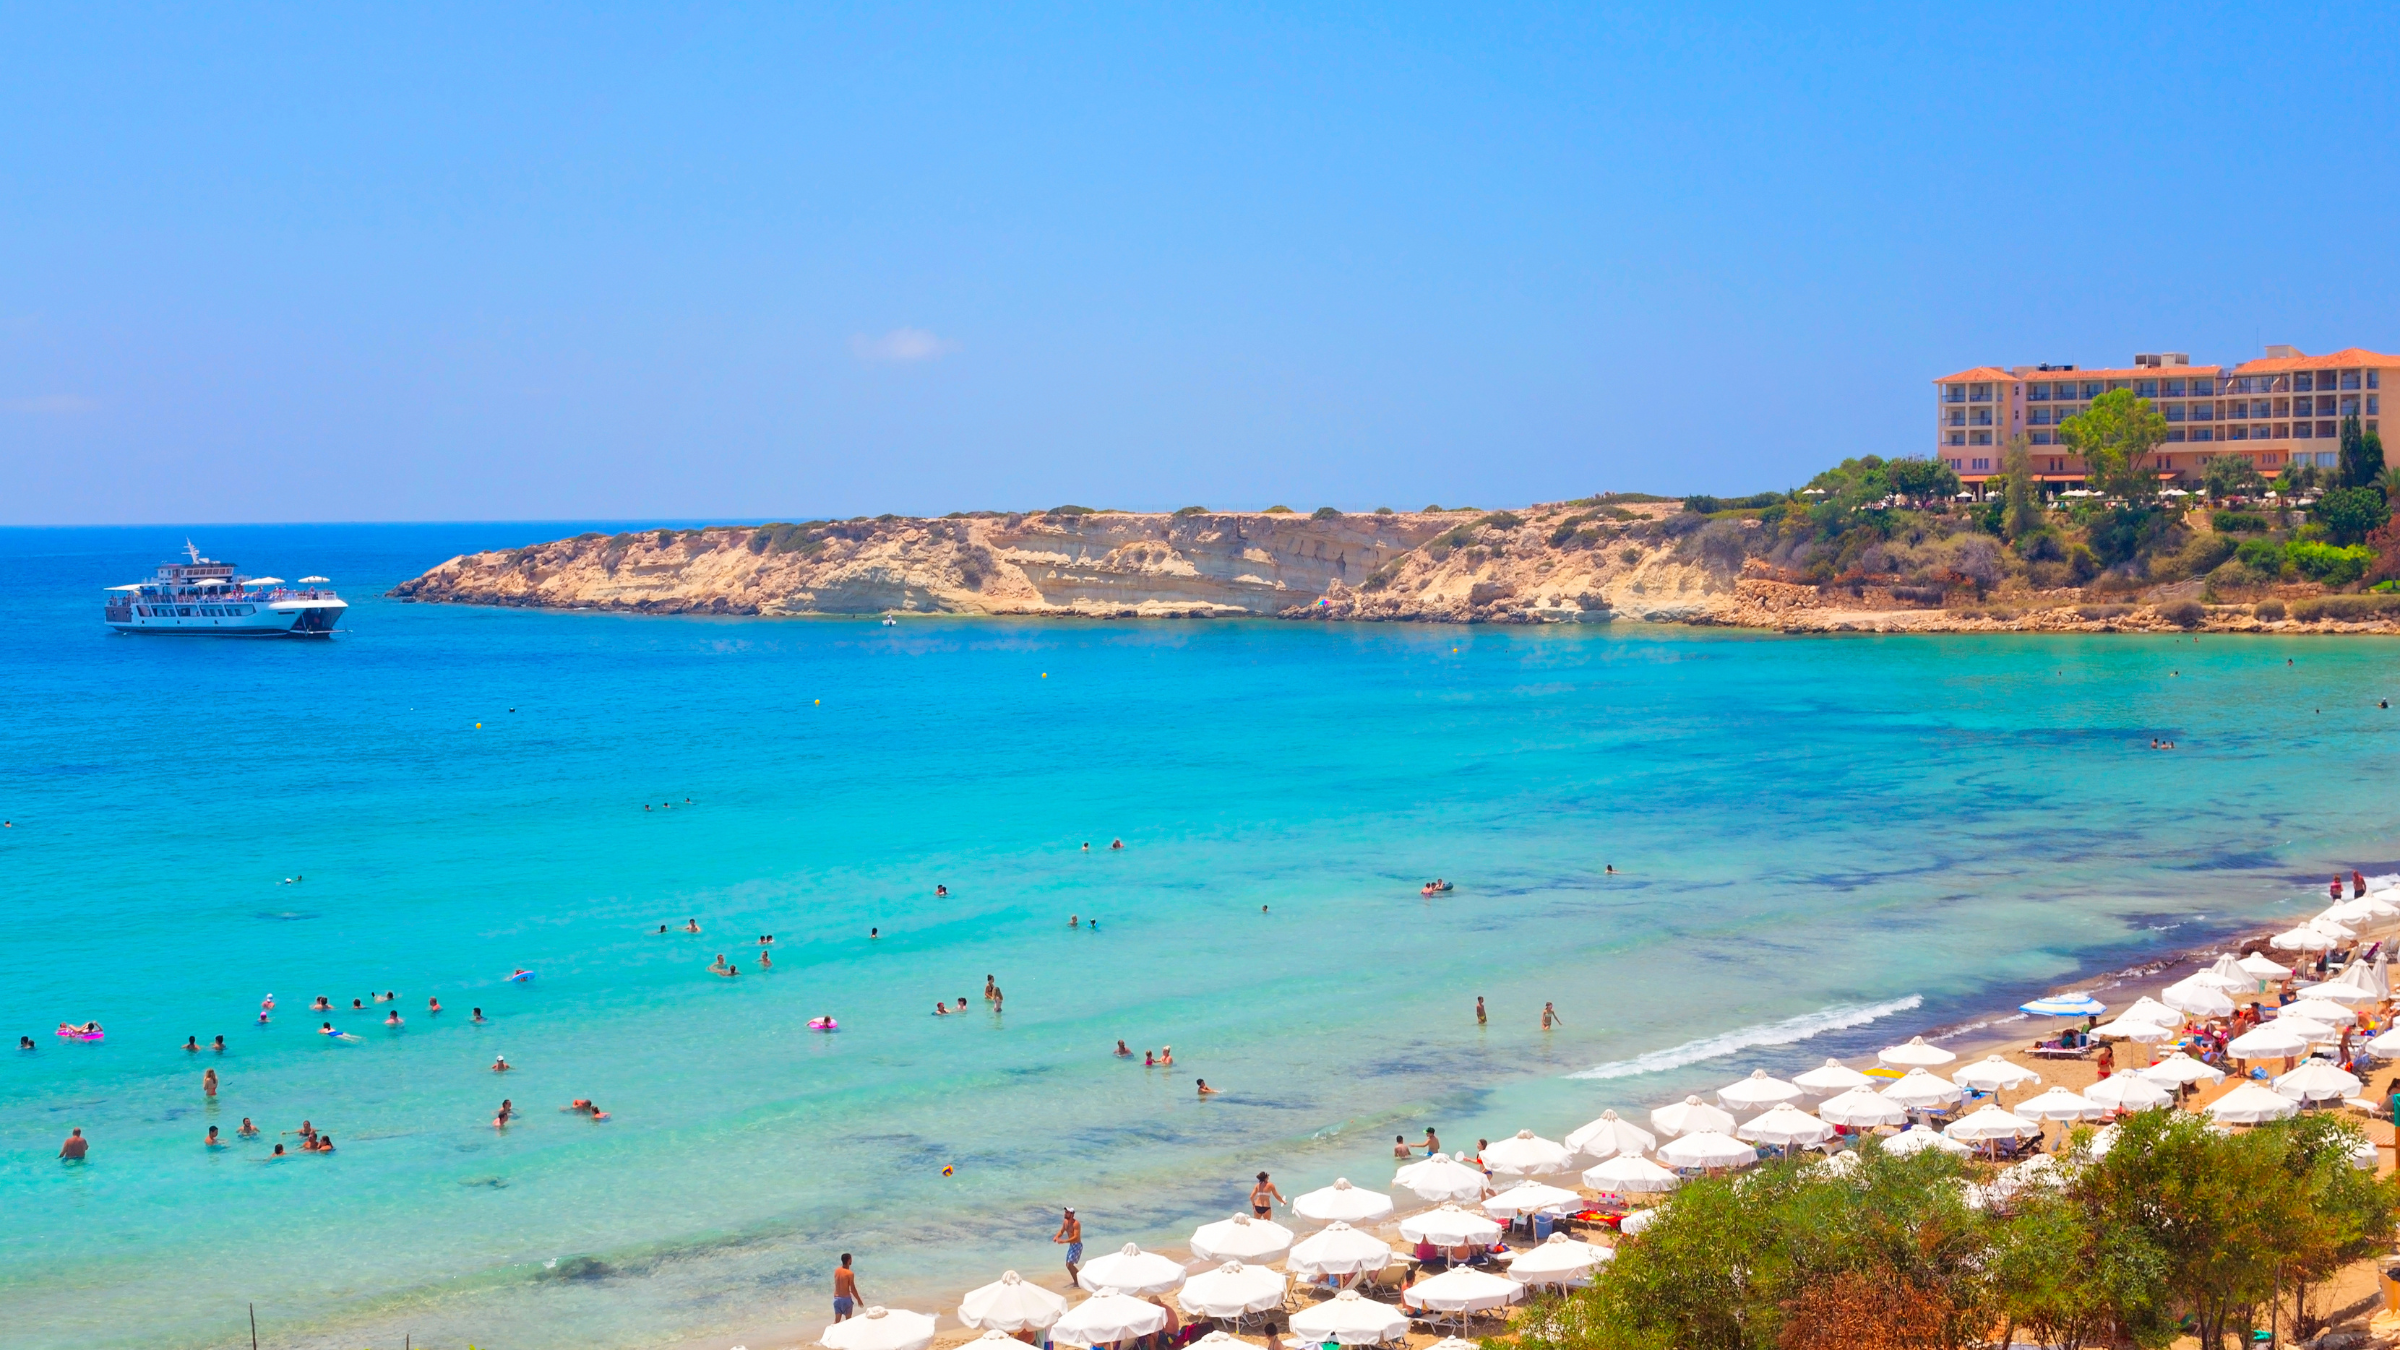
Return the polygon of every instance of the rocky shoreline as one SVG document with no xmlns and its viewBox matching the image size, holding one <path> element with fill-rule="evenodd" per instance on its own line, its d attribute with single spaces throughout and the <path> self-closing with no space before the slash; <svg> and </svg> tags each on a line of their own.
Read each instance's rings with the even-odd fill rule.
<svg viewBox="0 0 2400 1350">
<path fill-rule="evenodd" d="M 1647 621 L 1804 633 L 2170 633 L 2400 633 L 2400 614 L 2346 611 L 2303 586 L 2244 605 L 2212 603 L 2197 580 L 2133 591 L 1924 589 L 1853 577 L 1844 585 L 1791 580 L 1754 555 L 1756 521 L 1695 516 L 1676 503 L 1603 497 L 1506 511 L 1129 513 L 1063 508 L 1037 513 L 977 513 L 586 535 L 452 558 L 390 592 L 405 601 L 670 614 L 821 615 L 971 615 L 1100 618 L 1272 617 L 1343 622 L 1533 623 Z"/>
</svg>

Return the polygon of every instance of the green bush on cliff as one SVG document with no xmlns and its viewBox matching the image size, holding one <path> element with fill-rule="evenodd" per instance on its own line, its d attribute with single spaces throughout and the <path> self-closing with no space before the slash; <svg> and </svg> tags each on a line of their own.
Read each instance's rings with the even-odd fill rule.
<svg viewBox="0 0 2400 1350">
<path fill-rule="evenodd" d="M 2271 527 L 2264 516 L 2253 512 L 2226 510 L 2217 510 L 2211 516 L 2212 528 L 2221 533 L 2264 533 Z"/>
<path fill-rule="evenodd" d="M 1475 527 L 1511 530 L 1521 527 L 1524 522 L 1518 515 L 1507 511 L 1499 511 L 1485 515 L 1475 522 Z"/>
<path fill-rule="evenodd" d="M 2294 569 L 2306 578 L 2330 586 L 2349 585 L 2359 580 L 2375 559 L 2375 551 L 2363 545 L 2341 546 L 2301 541 L 2295 541 L 2284 548 L 2285 555 Z"/>
<path fill-rule="evenodd" d="M 2358 622 L 2400 614 L 2400 595 L 2356 594 L 2313 597 L 2294 602 L 2290 609 L 2291 617 L 2303 621 L 2328 620 L 2346 622 Z M 2262 604 L 2259 608 L 2263 619 L 2266 606 Z"/>
<path fill-rule="evenodd" d="M 1312 519 L 1322 520 L 1340 518 L 1345 514 L 1337 508 L 1330 506 L 1321 506 L 1312 513 Z"/>
<path fill-rule="evenodd" d="M 1193 505 L 1177 509 L 1173 514 L 1176 517 L 1189 517 L 1210 514 L 1209 509 L 1202 506 Z"/>
</svg>

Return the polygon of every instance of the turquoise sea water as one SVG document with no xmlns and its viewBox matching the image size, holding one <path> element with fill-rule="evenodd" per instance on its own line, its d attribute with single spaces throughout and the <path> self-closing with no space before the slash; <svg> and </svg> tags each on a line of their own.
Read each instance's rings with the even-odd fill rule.
<svg viewBox="0 0 2400 1350">
<path fill-rule="evenodd" d="M 98 587 L 142 574 L 183 539 L 167 530 L 0 531 L 17 622 L 0 653 L 0 894 L 0 1032 L 38 1042 L 0 1065 L 0 1317 L 23 1347 L 245 1345 L 252 1302 L 267 1345 L 641 1346 L 823 1316 L 832 1258 L 857 1252 L 870 1300 L 896 1302 L 1055 1265 L 1056 1207 L 1077 1205 L 1095 1247 L 1174 1240 L 1233 1209 L 1261 1166 L 1291 1195 L 1342 1175 L 1383 1184 L 1392 1135 L 1559 1134 L 1589 1118 L 1969 1017 L 2073 973 L 2298 911 L 2332 867 L 2389 868 L 2399 646 L 2374 639 L 1790 638 L 1707 630 L 668 619 L 399 606 L 376 593 L 453 552 L 556 536 L 560 525 L 209 529 L 197 542 L 254 572 L 331 574 L 353 601 L 346 634 L 321 644 L 112 638 L 98 623 Z M 337 1155 L 263 1164 L 264 1142 L 207 1153 L 199 1139 L 250 1115 L 272 1136 L 306 1118 L 337 1136 Z M 390 988 L 407 1025 L 337 1014 L 359 1042 L 329 1042 L 305 1005 Z M 767 931 L 777 966 L 727 982 L 704 969 L 720 951 L 750 966 Z M 1173 1071 L 1112 1057 L 1115 1040 L 1175 1050 Z M 83 1166 L 52 1158 L 70 1125 L 94 1140 Z M 70 1045 L 50 1029 L 90 1018 L 107 1040 Z M 613 1113 L 597 1126 L 554 1109 L 577 1096 Z M 505 1135 L 487 1126 L 503 1095 L 525 1114 Z"/>
</svg>

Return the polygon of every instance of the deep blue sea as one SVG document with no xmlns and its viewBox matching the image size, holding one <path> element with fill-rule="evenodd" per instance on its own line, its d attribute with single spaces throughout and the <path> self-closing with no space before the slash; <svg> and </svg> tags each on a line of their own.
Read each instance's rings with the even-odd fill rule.
<svg viewBox="0 0 2400 1350">
<path fill-rule="evenodd" d="M 2304 910 L 2332 868 L 2391 866 L 2400 646 L 2382 638 L 1792 637 L 1694 629 L 656 618 L 399 605 L 380 592 L 453 554 L 575 533 L 561 524 L 204 528 L 192 540 L 250 573 L 330 575 L 353 605 L 340 636 L 318 643 L 114 637 L 100 624 L 100 587 L 141 577 L 185 541 L 174 528 L 0 530 L 0 572 L 14 615 L 0 649 L 1 1033 L 36 1041 L 0 1065 L 0 1324 L 11 1347 L 246 1346 L 252 1304 L 264 1346 L 704 1344 L 823 1317 L 834 1256 L 856 1252 L 869 1300 L 921 1306 L 1014 1267 L 1054 1275 L 1057 1207 L 1075 1204 L 1095 1246 L 1174 1241 L 1232 1209 L 1262 1166 L 1292 1195 L 1341 1176 L 1385 1184 L 1392 1135 L 1560 1134 L 1590 1118 L 1975 1017 L 2065 977 Z M 305 1118 L 337 1138 L 335 1155 L 262 1161 Z M 329 1018 L 306 1010 L 390 989 L 396 1002 Z M 249 1117 L 264 1135 L 210 1152 L 201 1138 Z M 1137 1051 L 1173 1045 L 1171 1071 L 1113 1056 L 1118 1038 Z M 70 1126 L 93 1140 L 88 1162 L 54 1160 Z M 55 1025 L 97 1019 L 105 1041 L 60 1041 Z M 581 1096 L 611 1113 L 598 1124 L 556 1109 Z M 524 1115 L 504 1133 L 488 1124 L 504 1096 Z"/>
</svg>

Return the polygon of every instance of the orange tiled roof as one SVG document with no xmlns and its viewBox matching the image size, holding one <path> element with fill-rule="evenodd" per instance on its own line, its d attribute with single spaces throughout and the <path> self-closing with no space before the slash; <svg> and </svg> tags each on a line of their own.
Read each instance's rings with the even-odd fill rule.
<svg viewBox="0 0 2400 1350">
<path fill-rule="evenodd" d="M 2215 365 L 2172 366 L 2115 368 L 2086 368 L 2047 371 L 2029 370 L 2021 374 L 2012 374 L 2003 368 L 1981 367 L 1937 378 L 1936 383 L 2003 381 L 2037 381 L 2124 380 L 2218 375 L 2227 368 Z M 2293 368 L 2310 367 L 2327 358 L 2310 358 Z M 2388 358 L 2396 364 L 2400 364 L 2400 358 Z"/>
<path fill-rule="evenodd" d="M 2275 373 L 2323 368 L 2376 366 L 2385 367 L 2400 366 L 2400 356 L 2387 355 L 2354 347 L 2326 355 L 2285 358 L 2265 358 L 2241 363 L 2231 369 L 2238 374 Z"/>
<path fill-rule="evenodd" d="M 2006 381 L 2017 377 L 2012 376 L 2004 369 L 1986 366 L 1975 368 L 1937 378 L 1934 383 Z"/>
</svg>

